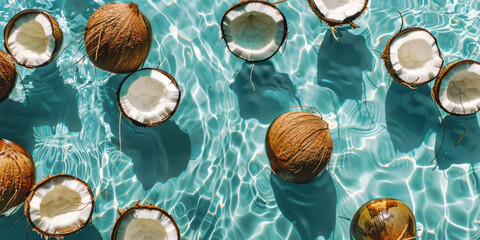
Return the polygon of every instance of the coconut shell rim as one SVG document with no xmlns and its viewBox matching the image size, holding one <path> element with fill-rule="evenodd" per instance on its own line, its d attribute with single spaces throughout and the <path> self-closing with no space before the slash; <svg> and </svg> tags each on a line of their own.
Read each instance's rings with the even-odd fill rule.
<svg viewBox="0 0 480 240">
<path fill-rule="evenodd" d="M 4 44 L 5 48 L 14 61 L 21 66 L 28 68 L 37 68 L 45 66 L 52 62 L 55 58 L 63 43 L 63 32 L 59 26 L 57 21 L 48 13 L 44 11 L 36 9 L 28 9 L 21 11 L 13 16 L 9 21 L 5 27 L 4 32 Z M 55 40 L 55 47 L 49 60 L 48 60 L 40 65 L 36 66 L 24 64 L 21 64 L 15 57 L 10 50 L 8 43 L 8 38 L 10 34 L 11 29 L 17 19 L 25 15 L 31 13 L 36 13 L 44 15 L 50 23 L 52 27 L 52 34 Z M 55 31 L 58 31 L 59 36 L 55 36 Z"/>
<path fill-rule="evenodd" d="M 343 26 L 344 25 L 350 24 L 361 16 L 367 9 L 367 7 L 369 0 L 365 0 L 363 7 L 360 11 L 353 15 L 344 19 L 343 21 L 335 20 L 327 18 L 323 13 L 321 13 L 314 1 L 315 0 L 307 0 L 309 5 L 311 9 L 319 19 L 320 20 L 325 22 L 325 23 L 331 27 Z"/>
<path fill-rule="evenodd" d="M 438 46 L 438 42 L 436 38 L 427 30 L 423 28 L 414 27 L 410 28 L 407 28 L 400 31 L 388 40 L 388 41 L 381 56 L 383 60 L 388 73 L 394 79 L 399 83 L 414 87 L 415 86 L 419 86 L 427 84 L 439 77 L 444 65 L 444 60 L 441 53 L 440 47 Z M 427 81 L 419 83 L 415 83 L 407 82 L 400 78 L 396 73 L 391 62 L 390 57 L 390 51 L 391 45 L 400 35 L 414 31 L 423 31 L 429 34 L 433 38 L 438 50 L 438 54 L 442 62 L 440 66 L 439 70 L 435 76 Z"/>
<path fill-rule="evenodd" d="M 12 64 L 14 72 L 13 72 L 15 77 L 14 82 L 11 87 L 11 88 L 5 92 L 9 94 L 4 95 L 6 96 L 0 97 L 0 103 L 1 103 L 9 98 L 10 94 L 12 93 L 15 88 L 17 76 L 18 75 L 17 72 L 14 60 L 13 60 L 11 55 L 6 52 L 2 50 L 0 50 L 0 58 L 4 58 L 2 56 L 2 54 L 6 54 L 4 55 L 9 57 L 5 59 L 4 59 L 7 63 L 8 64 Z"/>
<path fill-rule="evenodd" d="M 161 69 L 155 68 L 141 68 L 143 69 L 138 69 L 132 72 L 125 77 L 120 84 L 117 91 L 117 106 L 121 112 L 124 117 L 126 118 L 135 125 L 137 126 L 144 127 L 154 127 L 159 125 L 170 119 L 175 113 L 177 110 L 180 104 L 181 96 L 181 89 L 180 89 L 176 80 L 171 74 Z M 138 71 L 142 71 L 144 70 L 148 70 L 157 71 L 168 77 L 172 82 L 179 92 L 179 96 L 176 103 L 175 107 L 169 115 L 161 120 L 153 123 L 148 124 L 142 123 L 132 118 L 124 112 L 123 108 L 121 107 L 120 100 L 120 91 L 124 83 L 130 76 Z"/>
<path fill-rule="evenodd" d="M 452 69 L 458 65 L 463 64 L 470 64 L 468 63 L 476 64 L 480 65 L 480 62 L 473 60 L 470 59 L 466 60 L 461 60 L 450 63 L 442 69 L 441 73 L 439 74 L 431 91 L 431 95 L 435 103 L 444 111 L 451 115 L 456 116 L 466 116 L 475 114 L 480 111 L 480 110 L 475 111 L 477 112 L 465 114 L 461 113 L 454 113 L 449 111 L 441 104 L 440 99 L 440 92 L 439 94 L 441 84 L 442 84 L 444 78 Z"/>
<path fill-rule="evenodd" d="M 177 234 L 178 239 L 182 239 L 180 237 L 180 231 L 178 225 L 175 220 L 168 212 L 161 208 L 155 205 L 149 204 L 136 204 L 136 205 L 129 208 L 121 213 L 119 217 L 117 218 L 114 226 L 112 231 L 111 238 L 112 240 L 116 240 L 118 229 L 121 223 L 126 216 L 131 212 L 137 209 L 148 209 L 160 211 L 163 215 L 167 216 L 174 224 Z"/>
<path fill-rule="evenodd" d="M 57 174 L 59 175 L 54 175 L 46 177 L 41 181 L 33 186 L 28 197 L 25 202 L 25 210 L 24 214 L 26 215 L 29 222 L 33 227 L 33 229 L 42 235 L 49 237 L 61 238 L 64 236 L 72 234 L 77 232 L 84 228 L 91 220 L 95 207 L 95 198 L 91 189 L 86 182 L 81 179 L 71 175 L 63 174 Z M 65 233 L 61 233 L 55 234 L 46 232 L 38 228 L 33 222 L 30 217 L 30 202 L 33 197 L 36 190 L 44 184 L 55 178 L 59 178 L 62 177 L 70 178 L 79 182 L 85 186 L 90 194 L 92 201 L 91 203 L 92 207 L 88 218 L 82 226 L 77 228 L 72 231 Z"/>
<path fill-rule="evenodd" d="M 247 1 L 242 1 L 238 3 L 236 3 L 227 10 L 224 14 L 220 23 L 220 25 L 222 37 L 224 36 L 224 30 L 223 23 L 227 15 L 233 10 L 238 7 L 252 3 L 260 3 L 272 7 L 278 11 L 284 20 L 284 32 L 283 37 L 281 43 L 278 47 L 271 55 L 264 59 L 251 61 L 243 58 L 236 54 L 232 51 L 231 50 L 227 42 L 226 46 L 231 53 L 235 56 L 247 62 L 252 63 L 256 63 L 266 61 L 273 57 L 280 49 L 283 44 L 284 44 L 286 39 L 288 35 L 288 27 L 287 20 L 285 16 L 282 11 L 278 8 L 274 4 L 264 0 L 245 0 Z M 225 42 L 227 41 L 224 38 Z"/>
</svg>

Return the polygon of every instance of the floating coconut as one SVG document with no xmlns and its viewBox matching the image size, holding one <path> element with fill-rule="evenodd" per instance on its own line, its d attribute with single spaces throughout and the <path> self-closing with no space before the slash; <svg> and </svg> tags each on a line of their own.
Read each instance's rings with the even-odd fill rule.
<svg viewBox="0 0 480 240">
<path fill-rule="evenodd" d="M 16 206 L 24 202 L 30 192 L 30 190 L 35 183 L 36 176 L 35 165 L 33 160 L 29 153 L 22 147 L 16 143 L 4 139 L 0 139 L 0 214 L 11 208 Z"/>
<path fill-rule="evenodd" d="M 264 0 L 246 0 L 236 4 L 226 11 L 221 22 L 221 29 L 222 35 L 225 40 L 228 49 L 236 56 L 248 62 L 257 62 L 266 60 L 273 56 L 280 48 L 286 39 L 288 30 L 286 19 L 283 14 L 275 5 Z"/>
<path fill-rule="evenodd" d="M 20 12 L 13 17 L 8 23 L 5 28 L 4 33 L 5 40 L 4 41 L 7 52 L 12 55 L 12 59 L 20 65 L 30 68 L 35 68 L 44 66 L 53 61 L 56 55 L 61 48 L 63 40 L 63 34 L 56 20 L 49 14 L 39 10 L 29 9 Z"/>
<path fill-rule="evenodd" d="M 395 199 L 383 198 L 385 199 L 379 199 L 368 202 L 358 209 L 351 221 L 350 230 L 351 238 L 354 240 L 395 240 L 412 238 L 416 236 L 416 227 L 415 218 L 409 207 L 404 203 Z"/>
<path fill-rule="evenodd" d="M 463 60 L 451 63 L 445 67 L 439 77 L 438 77 L 432 90 L 432 97 L 440 108 L 452 115 L 467 115 L 477 113 L 480 109 L 480 62 L 469 60 Z"/>
<path fill-rule="evenodd" d="M 0 103 L 7 99 L 13 90 L 15 86 L 17 74 L 15 65 L 11 58 L 8 54 L 1 50 L 0 51 Z"/>
<path fill-rule="evenodd" d="M 26 201 L 25 208 L 25 213 L 30 223 L 39 234 L 48 237 L 52 237 L 61 238 L 66 235 L 76 232 L 83 228 L 91 219 L 94 208 L 94 197 L 91 188 L 83 181 L 73 176 L 62 174 L 48 177 L 37 184 L 32 188 L 31 192 Z"/>
<path fill-rule="evenodd" d="M 138 203 L 134 206 L 121 213 L 115 224 L 111 237 L 112 240 L 144 240 L 151 239 L 174 240 L 180 240 L 180 234 L 179 229 L 173 217 L 168 214 L 167 212 L 160 208 L 151 204 L 147 205 L 140 205 Z"/>
<path fill-rule="evenodd" d="M 120 85 L 117 94 L 117 103 L 120 110 L 124 116 L 136 125 L 144 127 L 150 127 L 157 126 L 166 121 L 174 114 L 177 109 L 180 102 L 181 92 L 176 80 L 168 73 L 159 69 L 141 69 L 127 75 Z"/>
<path fill-rule="evenodd" d="M 397 81 L 405 85 L 416 86 L 426 84 L 434 79 L 439 75 L 443 65 L 443 60 L 436 39 L 431 33 L 424 29 L 420 28 L 407 28 L 394 35 L 387 43 L 382 55 L 388 73 Z"/>
<path fill-rule="evenodd" d="M 317 16 L 321 20 L 328 24 L 330 27 L 334 27 L 343 25 L 348 24 L 355 28 L 359 27 L 352 22 L 355 20 L 367 9 L 368 0 L 307 0 L 312 10 Z"/>
<path fill-rule="evenodd" d="M 126 73 L 131 72 L 139 68 L 145 61 L 149 53 L 152 42 L 152 30 L 148 19 L 139 9 L 135 3 L 132 2 L 128 4 L 118 3 L 107 3 L 92 14 L 87 23 L 85 30 L 84 42 L 88 57 L 94 65 L 103 70 L 115 73 Z"/>
<path fill-rule="evenodd" d="M 311 181 L 321 172 L 325 169 L 326 165 L 329 163 L 333 147 L 332 139 L 330 133 L 327 123 L 319 116 L 315 114 L 299 111 L 289 112 L 283 114 L 273 121 L 267 132 L 266 139 L 266 149 L 272 171 L 276 174 L 288 181 L 299 183 L 303 183 Z"/>
</svg>

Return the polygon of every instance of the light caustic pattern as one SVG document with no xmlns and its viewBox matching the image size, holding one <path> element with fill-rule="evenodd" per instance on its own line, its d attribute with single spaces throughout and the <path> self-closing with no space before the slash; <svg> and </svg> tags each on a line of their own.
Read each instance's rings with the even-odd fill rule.
<svg viewBox="0 0 480 240">
<path fill-rule="evenodd" d="M 118 140 L 119 118 L 115 92 L 124 75 L 111 75 L 96 68 L 87 60 L 62 72 L 81 58 L 85 51 L 81 44 L 72 44 L 57 61 L 44 68 L 34 70 L 19 68 L 30 96 L 30 104 L 26 105 L 22 85 L 18 83 L 10 99 L 0 105 L 1 136 L 22 143 L 32 151 L 37 167 L 37 181 L 50 174 L 67 173 L 84 179 L 98 196 L 92 224 L 99 238 L 108 239 L 119 208 L 131 206 L 139 199 L 144 199 L 165 209 L 177 220 L 183 239 L 349 239 L 349 221 L 339 217 L 351 217 L 362 204 L 374 198 L 388 197 L 402 200 L 414 210 L 422 239 L 469 239 L 479 230 L 480 214 L 478 160 L 477 144 L 480 137 L 477 116 L 467 117 L 467 134 L 457 148 L 453 146 L 463 131 L 463 118 L 445 117 L 445 137 L 440 123 L 442 115 L 430 98 L 428 85 L 412 90 L 391 81 L 376 50 L 382 51 L 388 39 L 399 30 L 401 23 L 397 10 L 403 14 L 406 27 L 422 27 L 431 31 L 438 41 L 446 63 L 463 59 L 478 59 L 480 51 L 478 46 L 480 5 L 477 1 L 445 0 L 370 1 L 368 11 L 355 22 L 361 27 L 357 30 L 339 29 L 339 41 L 335 40 L 327 27 L 316 18 L 305 1 L 288 1 L 277 5 L 287 18 L 289 29 L 286 47 L 266 63 L 255 65 L 253 73 L 254 93 L 249 80 L 251 66 L 229 53 L 221 39 L 219 20 L 234 1 L 173 1 L 144 0 L 136 2 L 152 24 L 154 35 L 153 48 L 144 66 L 164 69 L 176 78 L 182 91 L 182 102 L 172 120 L 154 129 L 141 129 L 122 119 L 122 154 Z M 271 174 L 264 146 L 265 134 L 269 123 L 282 112 L 296 109 L 287 106 L 300 105 L 317 107 L 329 123 L 334 143 L 334 152 L 328 172 L 310 184 L 300 185 L 289 184 Z M 107 1 L 60 0 L 32 1 L 3 0 L 1 21 L 3 25 L 18 11 L 28 8 L 39 8 L 53 14 L 64 31 L 64 42 L 68 43 L 80 35 L 90 15 Z M 443 147 L 435 164 L 431 162 L 443 139 Z M 187 153 L 187 161 L 179 161 L 181 153 Z"/>
</svg>

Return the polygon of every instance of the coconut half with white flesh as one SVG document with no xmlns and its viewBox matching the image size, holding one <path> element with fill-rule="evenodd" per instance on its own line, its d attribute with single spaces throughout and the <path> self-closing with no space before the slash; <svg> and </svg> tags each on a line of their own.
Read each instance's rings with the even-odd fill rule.
<svg viewBox="0 0 480 240">
<path fill-rule="evenodd" d="M 169 119 L 176 111 L 180 102 L 181 92 L 175 78 L 165 71 L 158 69 L 140 69 L 128 75 L 122 82 L 119 87 L 117 100 L 119 109 L 126 118 L 136 125 L 144 127 L 151 127 L 159 125 Z"/>
<path fill-rule="evenodd" d="M 288 30 L 286 19 L 281 11 L 273 4 L 266 1 L 258 0 L 247 0 L 236 4 L 226 11 L 221 22 L 221 27 L 222 35 L 225 40 L 228 49 L 236 56 L 248 62 L 257 62 L 266 60 L 272 57 L 280 48 L 286 39 Z"/>
<path fill-rule="evenodd" d="M 60 238 L 64 236 L 78 231 L 84 227 L 91 219 L 94 208 L 94 198 L 91 188 L 83 181 L 73 176 L 61 174 L 48 177 L 37 184 L 33 187 L 29 196 L 26 201 L 25 208 L 25 213 L 30 223 L 38 233 L 47 237 L 55 237 Z"/>
<path fill-rule="evenodd" d="M 111 237 L 112 240 L 148 240 L 152 239 L 161 240 L 176 240 L 180 239 L 180 232 L 174 218 L 161 208 L 153 205 L 139 205 L 138 204 L 128 209 L 120 215 L 115 224 Z"/>
<path fill-rule="evenodd" d="M 469 60 L 463 60 L 461 61 L 453 62 L 446 66 L 436 81 L 434 86 L 432 89 L 432 96 L 436 103 L 445 111 L 453 115 L 467 115 L 477 113 L 480 109 L 480 62 Z"/>
<path fill-rule="evenodd" d="M 6 49 L 8 52 L 18 64 L 30 68 L 35 68 L 44 66 L 53 61 L 57 53 L 61 48 L 63 40 L 63 34 L 56 20 L 49 14 L 40 10 L 28 9 L 17 14 L 9 21 L 4 30 L 5 44 Z"/>
<path fill-rule="evenodd" d="M 439 75 L 443 65 L 443 59 L 435 38 L 431 33 L 424 29 L 420 28 L 408 28 L 401 31 L 395 35 L 388 41 L 386 46 L 382 55 L 388 73 L 398 82 L 412 86 L 417 86 L 425 84 L 433 80 Z"/>
<path fill-rule="evenodd" d="M 352 23 L 367 9 L 368 0 L 308 0 L 309 5 L 318 18 L 326 23 L 332 27 L 349 24 L 356 29 L 358 26 Z"/>
</svg>

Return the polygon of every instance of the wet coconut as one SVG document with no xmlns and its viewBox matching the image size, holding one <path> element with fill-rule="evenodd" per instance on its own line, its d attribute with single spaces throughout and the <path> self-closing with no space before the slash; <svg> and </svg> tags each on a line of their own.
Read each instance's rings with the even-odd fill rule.
<svg viewBox="0 0 480 240">
<path fill-rule="evenodd" d="M 335 27 L 344 25 L 348 24 L 355 28 L 359 27 L 353 23 L 367 8 L 368 0 L 307 0 L 312 11 L 316 14 L 318 18 L 326 23 L 331 27 Z"/>
<path fill-rule="evenodd" d="M 15 86 L 17 74 L 15 65 L 13 61 L 10 56 L 6 53 L 4 51 L 0 50 L 0 103 L 7 99 L 13 90 Z"/>
<path fill-rule="evenodd" d="M 274 173 L 288 181 L 296 183 L 305 183 L 313 180 L 319 173 L 323 171 L 329 162 L 333 148 L 333 144 L 328 125 L 321 117 L 316 114 L 298 111 L 284 113 L 273 121 L 267 132 L 265 143 L 268 158 L 270 162 L 271 168 Z"/>
<path fill-rule="evenodd" d="M 94 208 L 94 197 L 91 189 L 85 182 L 73 176 L 61 174 L 48 177 L 37 184 L 32 188 L 31 192 L 26 201 L 25 208 L 25 214 L 28 220 L 35 230 L 41 235 L 45 237 L 52 237 L 61 238 L 66 235 L 74 233 L 82 229 L 90 220 L 92 216 Z"/>
<path fill-rule="evenodd" d="M 33 160 L 29 153 L 24 148 L 17 144 L 8 140 L 0 139 L 0 213 L 3 213 L 11 208 L 16 206 L 24 202 L 30 192 L 30 190 L 35 183 L 36 176 L 35 165 Z"/>
<path fill-rule="evenodd" d="M 39 10 L 29 9 L 20 12 L 13 17 L 7 24 L 4 31 L 4 41 L 6 50 L 19 65 L 29 68 L 35 68 L 44 66 L 53 61 L 56 55 L 61 48 L 63 40 L 63 34 L 56 20 L 49 14 Z"/>
<path fill-rule="evenodd" d="M 400 83 L 412 86 L 416 86 L 425 84 L 433 80 L 439 75 L 443 65 L 443 59 L 435 38 L 431 33 L 424 29 L 420 28 L 407 28 L 394 35 L 387 43 L 382 55 L 386 68 L 391 77 Z"/>
<path fill-rule="evenodd" d="M 180 231 L 173 217 L 169 215 L 166 211 L 154 205 L 149 204 L 147 205 L 139 205 L 137 201 L 137 204 L 123 212 L 119 211 L 120 215 L 117 219 L 111 236 L 111 240 L 148 240 L 152 239 L 165 240 L 180 240 Z"/>
<path fill-rule="evenodd" d="M 225 40 L 228 49 L 236 56 L 248 62 L 257 62 L 266 60 L 272 57 L 280 48 L 286 39 L 288 31 L 287 22 L 282 12 L 273 4 L 265 0 L 244 0 L 234 5 L 224 13 L 221 23 L 221 28 L 222 36 Z"/>
<path fill-rule="evenodd" d="M 404 203 L 395 199 L 384 198 L 370 201 L 359 208 L 352 219 L 350 227 L 350 232 L 352 240 L 395 240 L 412 238 L 416 236 L 416 227 L 415 218 L 409 207 Z"/>
<path fill-rule="evenodd" d="M 148 56 L 152 42 L 152 30 L 148 19 L 139 9 L 135 3 L 132 2 L 128 4 L 118 3 L 107 3 L 92 14 L 87 23 L 85 30 L 84 42 L 88 57 L 94 65 L 103 70 L 115 73 L 126 73 L 134 71 L 142 65 Z"/>
</svg>

